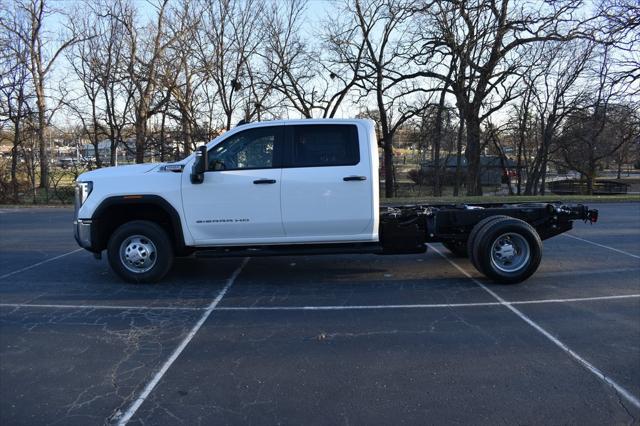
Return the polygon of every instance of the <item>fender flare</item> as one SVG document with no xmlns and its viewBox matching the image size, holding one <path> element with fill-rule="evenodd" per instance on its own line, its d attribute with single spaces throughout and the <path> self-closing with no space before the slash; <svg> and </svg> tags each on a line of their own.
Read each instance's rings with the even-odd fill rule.
<svg viewBox="0 0 640 426">
<path fill-rule="evenodd" d="M 173 232 L 172 238 L 176 244 L 176 252 L 181 253 L 187 251 L 185 243 L 183 230 L 180 216 L 174 207 L 167 200 L 160 196 L 149 194 L 134 195 L 111 196 L 104 199 L 94 211 L 91 217 L 93 223 L 99 223 L 106 210 L 114 206 L 125 205 L 153 205 L 158 207 L 168 214 L 170 219 Z"/>
</svg>

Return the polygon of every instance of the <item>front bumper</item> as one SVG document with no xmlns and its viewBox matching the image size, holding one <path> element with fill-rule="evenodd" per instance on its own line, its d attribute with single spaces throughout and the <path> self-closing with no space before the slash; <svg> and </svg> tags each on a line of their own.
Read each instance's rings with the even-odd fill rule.
<svg viewBox="0 0 640 426">
<path fill-rule="evenodd" d="M 77 243 L 82 247 L 88 250 L 92 251 L 92 220 L 86 219 L 75 219 L 74 222 L 74 237 Z"/>
</svg>

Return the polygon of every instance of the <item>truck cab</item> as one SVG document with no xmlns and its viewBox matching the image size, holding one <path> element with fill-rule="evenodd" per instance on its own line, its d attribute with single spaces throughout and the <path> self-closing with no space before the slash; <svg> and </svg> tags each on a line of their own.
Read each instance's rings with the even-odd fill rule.
<svg viewBox="0 0 640 426">
<path fill-rule="evenodd" d="M 366 120 L 298 120 L 294 121 L 258 123 L 240 126 L 207 146 L 207 166 L 201 183 L 193 184 L 188 173 L 182 174 L 182 211 L 194 244 L 198 246 L 218 245 L 276 244 L 343 242 L 376 242 L 378 238 L 377 216 L 378 196 L 378 158 L 373 123 Z M 190 171 L 194 160 L 190 160 L 184 167 Z"/>
</svg>

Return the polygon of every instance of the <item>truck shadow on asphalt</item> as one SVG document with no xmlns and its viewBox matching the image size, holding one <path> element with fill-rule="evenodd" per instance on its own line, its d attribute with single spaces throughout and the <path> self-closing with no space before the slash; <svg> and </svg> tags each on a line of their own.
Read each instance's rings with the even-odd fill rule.
<svg viewBox="0 0 640 426">
<path fill-rule="evenodd" d="M 269 304 L 274 306 L 279 304 L 308 306 L 333 304 L 340 305 L 442 303 L 476 301 L 487 301 L 479 287 L 437 255 L 429 255 L 403 257 L 366 255 L 342 256 L 296 256 L 251 258 L 224 297 L 222 305 L 247 306 Z M 204 307 L 217 297 L 242 262 L 242 258 L 211 259 L 177 258 L 169 274 L 158 284 L 131 284 L 123 282 L 111 271 L 105 258 L 97 262 L 87 253 L 78 253 L 3 280 L 0 295 L 5 303 L 11 303 L 137 306 L 167 306 Z"/>
</svg>

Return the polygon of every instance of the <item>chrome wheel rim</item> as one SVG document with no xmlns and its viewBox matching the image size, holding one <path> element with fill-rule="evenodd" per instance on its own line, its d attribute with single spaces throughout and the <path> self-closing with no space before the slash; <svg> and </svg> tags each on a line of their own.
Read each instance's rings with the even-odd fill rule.
<svg viewBox="0 0 640 426">
<path fill-rule="evenodd" d="M 531 255 L 530 247 L 528 241 L 521 235 L 517 233 L 505 233 L 496 238 L 491 248 L 491 262 L 494 267 L 499 270 L 507 273 L 511 273 L 519 271 L 527 265 L 530 259 Z"/>
<path fill-rule="evenodd" d="M 134 235 L 127 238 L 121 243 L 119 252 L 120 254 L 120 261 L 125 267 L 125 268 L 134 273 L 143 273 L 149 271 L 155 266 L 157 259 L 157 250 L 155 244 L 147 237 L 140 235 Z"/>
</svg>

